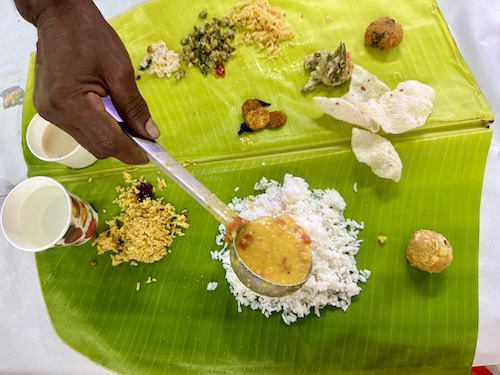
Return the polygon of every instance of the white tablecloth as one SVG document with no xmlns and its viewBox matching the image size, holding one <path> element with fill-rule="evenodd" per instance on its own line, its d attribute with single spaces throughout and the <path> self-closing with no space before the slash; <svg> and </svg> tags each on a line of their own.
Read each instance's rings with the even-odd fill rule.
<svg viewBox="0 0 500 375">
<path fill-rule="evenodd" d="M 0 374 L 110 374 L 64 344 L 52 329 L 42 297 L 37 276 L 33 254 L 16 250 L 10 246 L 0 230 Z M 500 240 L 500 136 L 495 122 L 493 140 L 488 157 L 481 208 L 479 303 L 479 334 L 474 365 L 500 364 Z M 437 0 L 460 50 L 471 69 L 496 118 L 500 119 L 500 0 Z M 11 86 L 25 86 L 30 52 L 35 50 L 36 30 L 19 16 L 12 2 L 8 1 L 3 3 L 0 15 L 0 92 Z M 0 105 L 0 196 L 4 196 L 12 186 L 26 178 L 26 167 L 22 156 L 20 135 L 21 123 L 21 106 L 4 109 Z M 107 19 L 142 2 L 142 0 L 94 0 Z"/>
</svg>

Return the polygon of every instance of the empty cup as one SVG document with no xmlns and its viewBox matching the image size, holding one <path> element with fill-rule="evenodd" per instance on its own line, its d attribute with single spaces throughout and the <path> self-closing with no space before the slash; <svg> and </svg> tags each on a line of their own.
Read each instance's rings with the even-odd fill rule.
<svg viewBox="0 0 500 375">
<path fill-rule="evenodd" d="M 75 169 L 84 168 L 96 162 L 97 158 L 91 153 L 79 144 L 74 138 L 64 131 L 43 118 L 37 113 L 30 122 L 27 129 L 26 140 L 29 149 L 38 159 L 49 162 L 56 162 Z"/>
<path fill-rule="evenodd" d="M 29 178 L 16 185 L 6 197 L 1 212 L 1 225 L 6 238 L 13 245 L 22 250 L 36 252 L 59 246 L 70 246 L 82 244 L 92 238 L 96 230 L 98 221 L 98 215 L 91 205 L 72 193 L 68 192 L 64 186 L 54 179 L 43 176 Z"/>
</svg>

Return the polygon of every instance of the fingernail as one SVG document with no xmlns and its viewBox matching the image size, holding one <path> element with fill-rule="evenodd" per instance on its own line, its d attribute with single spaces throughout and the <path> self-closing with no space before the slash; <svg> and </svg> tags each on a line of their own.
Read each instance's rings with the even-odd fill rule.
<svg viewBox="0 0 500 375">
<path fill-rule="evenodd" d="M 147 122 L 145 126 L 145 129 L 151 138 L 155 139 L 159 137 L 160 135 L 160 131 L 158 127 L 152 118 L 150 118 Z"/>
</svg>

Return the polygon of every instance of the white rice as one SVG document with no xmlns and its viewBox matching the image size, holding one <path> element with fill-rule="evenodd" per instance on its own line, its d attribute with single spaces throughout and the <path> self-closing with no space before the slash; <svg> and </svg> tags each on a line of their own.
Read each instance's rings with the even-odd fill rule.
<svg viewBox="0 0 500 375">
<path fill-rule="evenodd" d="M 218 282 L 214 281 L 210 281 L 212 282 L 208 282 L 207 287 L 206 287 L 208 291 L 214 291 L 218 286 Z"/>
<path fill-rule="evenodd" d="M 288 296 L 276 298 L 263 296 L 255 293 L 241 283 L 230 266 L 229 246 L 223 239 L 225 232 L 224 226 L 220 225 L 216 243 L 223 248 L 211 252 L 212 259 L 221 261 L 225 271 L 230 290 L 237 302 L 239 312 L 247 306 L 254 310 L 260 310 L 267 317 L 279 311 L 285 324 L 291 324 L 313 312 L 316 316 L 320 317 L 320 310 L 328 306 L 339 308 L 346 312 L 352 298 L 362 292 L 358 282 L 365 283 L 371 272 L 367 270 L 358 271 L 354 257 L 358 252 L 361 241 L 357 239 L 358 231 L 364 227 L 356 221 L 344 218 L 343 213 L 346 203 L 339 193 L 334 189 L 321 190 L 317 189 L 309 190 L 309 184 L 303 179 L 286 173 L 282 186 L 276 181 L 264 178 L 253 186 L 255 190 L 264 192 L 255 196 L 251 195 L 245 198 L 233 198 L 229 206 L 243 218 L 250 220 L 266 215 L 274 216 L 285 214 L 290 216 L 307 231 L 312 241 L 311 248 L 313 255 L 313 271 L 311 277 L 302 288 Z"/>
</svg>

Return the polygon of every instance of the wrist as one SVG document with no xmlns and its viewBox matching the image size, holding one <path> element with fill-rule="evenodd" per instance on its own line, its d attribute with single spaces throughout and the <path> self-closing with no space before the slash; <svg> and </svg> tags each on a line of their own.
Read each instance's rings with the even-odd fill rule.
<svg viewBox="0 0 500 375">
<path fill-rule="evenodd" d="M 94 6 L 92 0 L 14 0 L 16 7 L 23 18 L 34 25 L 36 27 L 38 27 L 39 21 L 44 18 L 50 18 L 64 15 L 68 11 L 72 9 L 76 9 L 89 6 L 88 5 Z"/>
</svg>

